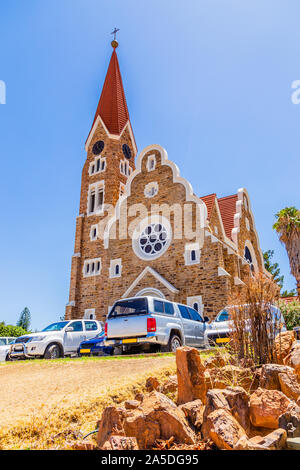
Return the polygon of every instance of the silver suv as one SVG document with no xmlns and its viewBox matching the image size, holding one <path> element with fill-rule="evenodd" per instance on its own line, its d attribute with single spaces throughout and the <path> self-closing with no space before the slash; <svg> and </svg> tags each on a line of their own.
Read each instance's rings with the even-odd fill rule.
<svg viewBox="0 0 300 470">
<path fill-rule="evenodd" d="M 151 349 L 167 351 L 175 351 L 179 346 L 184 345 L 199 347 L 204 347 L 204 334 L 208 318 L 203 319 L 199 313 L 189 306 L 153 297 L 148 296 L 146 297 L 137 297 L 119 300 L 114 305 L 107 317 L 105 328 L 105 345 L 108 346 L 120 347 L 124 352 L 136 349 Z"/>
</svg>

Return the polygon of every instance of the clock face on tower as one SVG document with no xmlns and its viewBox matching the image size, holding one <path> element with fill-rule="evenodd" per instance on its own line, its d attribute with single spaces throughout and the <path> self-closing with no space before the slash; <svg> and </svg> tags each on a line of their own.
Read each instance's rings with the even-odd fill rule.
<svg viewBox="0 0 300 470">
<path fill-rule="evenodd" d="M 94 155 L 98 155 L 103 151 L 104 147 L 104 142 L 101 140 L 97 141 L 93 146 L 92 151 Z"/>
<path fill-rule="evenodd" d="M 130 159 L 132 156 L 131 151 L 128 145 L 127 144 L 123 144 L 122 149 L 124 156 L 128 159 Z"/>
</svg>

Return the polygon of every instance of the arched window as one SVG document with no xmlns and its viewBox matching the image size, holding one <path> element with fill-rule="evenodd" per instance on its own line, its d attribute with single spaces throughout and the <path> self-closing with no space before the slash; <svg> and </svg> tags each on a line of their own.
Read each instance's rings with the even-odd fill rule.
<svg viewBox="0 0 300 470">
<path fill-rule="evenodd" d="M 199 309 L 199 306 L 197 302 L 196 301 L 193 305 L 194 311 L 195 309 L 198 313 Z"/>
<path fill-rule="evenodd" d="M 246 246 L 245 245 L 244 257 L 245 259 L 248 263 L 250 265 L 251 271 L 254 271 L 254 268 L 252 256 L 248 247 Z"/>
</svg>

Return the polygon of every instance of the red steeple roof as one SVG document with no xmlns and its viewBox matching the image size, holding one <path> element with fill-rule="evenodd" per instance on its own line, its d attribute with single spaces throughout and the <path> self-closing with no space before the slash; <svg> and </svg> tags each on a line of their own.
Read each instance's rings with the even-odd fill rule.
<svg viewBox="0 0 300 470">
<path fill-rule="evenodd" d="M 218 199 L 218 202 L 222 219 L 226 236 L 231 239 L 232 230 L 234 227 L 234 216 L 236 212 L 236 203 L 238 199 L 238 195 L 232 195 L 230 196 L 229 196 Z"/>
<path fill-rule="evenodd" d="M 108 130 L 110 134 L 120 135 L 125 125 L 129 120 L 129 116 L 119 65 L 115 47 L 114 49 L 111 58 L 97 109 L 93 123 L 92 128 L 98 116 L 100 116 Z"/>
</svg>

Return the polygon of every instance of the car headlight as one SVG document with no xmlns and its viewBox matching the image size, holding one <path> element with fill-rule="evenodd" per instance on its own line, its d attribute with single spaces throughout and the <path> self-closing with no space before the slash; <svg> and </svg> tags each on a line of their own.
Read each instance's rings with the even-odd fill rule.
<svg viewBox="0 0 300 470">
<path fill-rule="evenodd" d="M 103 346 L 103 341 L 99 342 L 94 345 L 98 347 Z"/>
<path fill-rule="evenodd" d="M 47 337 L 45 336 L 35 336 L 37 337 L 33 337 L 28 340 L 28 342 L 35 342 L 42 341 Z"/>
</svg>

